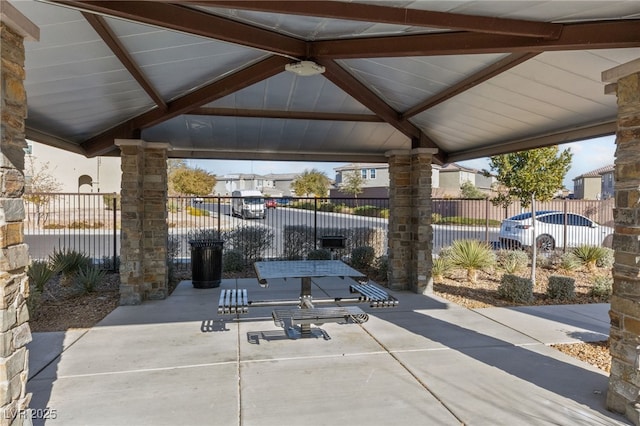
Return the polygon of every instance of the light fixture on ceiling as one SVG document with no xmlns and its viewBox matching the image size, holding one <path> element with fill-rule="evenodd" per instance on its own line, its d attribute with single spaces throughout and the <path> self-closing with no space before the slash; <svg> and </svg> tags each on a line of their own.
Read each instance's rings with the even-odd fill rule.
<svg viewBox="0 0 640 426">
<path fill-rule="evenodd" d="M 296 74 L 300 76 L 311 76 L 321 74 L 325 72 L 325 67 L 318 64 L 312 61 L 300 61 L 285 65 L 285 70 Z"/>
</svg>

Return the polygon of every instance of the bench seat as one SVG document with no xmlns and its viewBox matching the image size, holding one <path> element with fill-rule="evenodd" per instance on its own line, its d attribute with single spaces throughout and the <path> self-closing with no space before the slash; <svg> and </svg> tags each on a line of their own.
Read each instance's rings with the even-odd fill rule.
<svg viewBox="0 0 640 426">
<path fill-rule="evenodd" d="M 363 323 L 368 321 L 368 315 L 358 307 L 351 306 L 339 307 L 315 308 L 303 309 L 298 308 L 288 309 L 275 309 L 272 314 L 275 325 L 286 329 L 291 328 L 295 325 L 323 324 L 329 322 L 338 322 L 342 321 L 347 322 Z"/>
<path fill-rule="evenodd" d="M 218 306 L 218 314 L 238 314 L 247 313 L 249 305 L 247 290 L 245 289 L 222 289 L 220 295 Z"/>
<path fill-rule="evenodd" d="M 390 295 L 385 291 L 372 284 L 356 284 L 350 285 L 350 293 L 360 293 L 359 302 L 368 302 L 371 307 L 394 307 L 398 305 L 398 300 L 394 297 Z"/>
</svg>

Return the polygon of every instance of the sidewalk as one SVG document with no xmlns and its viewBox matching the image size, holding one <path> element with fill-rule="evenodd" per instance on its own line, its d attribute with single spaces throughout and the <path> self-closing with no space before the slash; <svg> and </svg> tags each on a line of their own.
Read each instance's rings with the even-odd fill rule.
<svg viewBox="0 0 640 426">
<path fill-rule="evenodd" d="M 550 348 L 548 344 L 606 340 L 609 331 L 608 304 L 508 308 L 466 309 L 437 298 L 403 292 L 393 293 L 400 301 L 399 308 L 365 309 L 371 316 L 365 324 L 325 324 L 321 327 L 329 338 L 289 340 L 270 318 L 271 307 L 250 308 L 248 316 L 236 322 L 231 315 L 219 317 L 216 312 L 219 289 L 196 289 L 184 281 L 168 299 L 118 308 L 91 330 L 60 333 L 35 333 L 30 348 L 30 378 L 27 391 L 34 393 L 31 408 L 51 408 L 58 418 L 45 421 L 47 425 L 295 425 L 389 425 L 393 424 L 474 425 L 551 424 L 562 425 L 614 425 L 629 424 L 624 418 L 604 409 L 609 376 L 602 371 Z M 222 288 L 247 287 L 250 300 L 296 297 L 300 289 L 291 283 L 262 289 L 254 279 L 223 280 Z M 314 294 L 336 297 L 349 295 L 344 280 L 316 280 Z"/>
</svg>

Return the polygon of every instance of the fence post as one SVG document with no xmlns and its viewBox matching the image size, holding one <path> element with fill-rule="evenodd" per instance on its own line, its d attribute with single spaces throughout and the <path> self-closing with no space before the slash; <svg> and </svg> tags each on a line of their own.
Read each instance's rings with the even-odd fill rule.
<svg viewBox="0 0 640 426">
<path fill-rule="evenodd" d="M 314 249 L 316 250 L 318 249 L 317 244 L 318 240 L 317 229 L 317 212 L 318 208 L 317 203 L 317 199 L 318 198 L 314 197 Z"/>
<path fill-rule="evenodd" d="M 563 201 L 563 253 L 566 253 L 567 244 L 568 232 L 567 223 L 568 219 L 567 212 L 568 214 L 567 205 L 567 201 L 565 198 Z"/>
<path fill-rule="evenodd" d="M 116 224 L 117 218 L 117 194 L 113 192 L 113 250 L 113 262 L 112 264 L 114 273 L 117 269 L 117 246 L 116 248 L 117 242 L 117 222 Z"/>
<path fill-rule="evenodd" d="M 489 217 L 490 211 L 489 206 L 489 202 L 488 198 L 485 198 L 485 215 L 486 219 L 485 226 L 485 241 L 488 246 L 489 244 L 489 222 L 490 224 Z"/>
<path fill-rule="evenodd" d="M 221 198 L 219 195 L 217 198 L 217 231 L 218 229 L 217 235 L 219 241 L 221 238 L 221 230 L 220 232 L 221 226 Z"/>
</svg>

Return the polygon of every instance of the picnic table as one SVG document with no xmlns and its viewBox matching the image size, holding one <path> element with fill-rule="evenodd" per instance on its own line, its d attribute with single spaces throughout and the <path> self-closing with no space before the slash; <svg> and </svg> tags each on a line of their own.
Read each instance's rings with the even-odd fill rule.
<svg viewBox="0 0 640 426">
<path fill-rule="evenodd" d="M 397 305 L 397 300 L 381 289 L 369 283 L 365 275 L 339 260 L 297 260 L 293 261 L 259 261 L 254 264 L 259 284 L 264 287 L 291 282 L 300 284 L 300 294 L 297 300 L 264 301 L 249 301 L 247 290 L 221 290 L 219 313 L 247 313 L 249 306 L 292 305 L 294 307 L 273 309 L 272 316 L 275 324 L 283 328 L 290 338 L 315 337 L 314 331 L 310 325 L 331 322 L 347 322 L 362 323 L 368 321 L 368 315 L 357 306 L 337 306 L 343 303 L 369 303 L 371 307 L 391 307 Z M 352 297 L 314 298 L 312 294 L 312 279 L 330 277 L 345 279 L 354 278 L 348 280 L 350 292 L 358 295 Z M 319 308 L 315 305 L 329 303 L 335 306 Z"/>
</svg>

